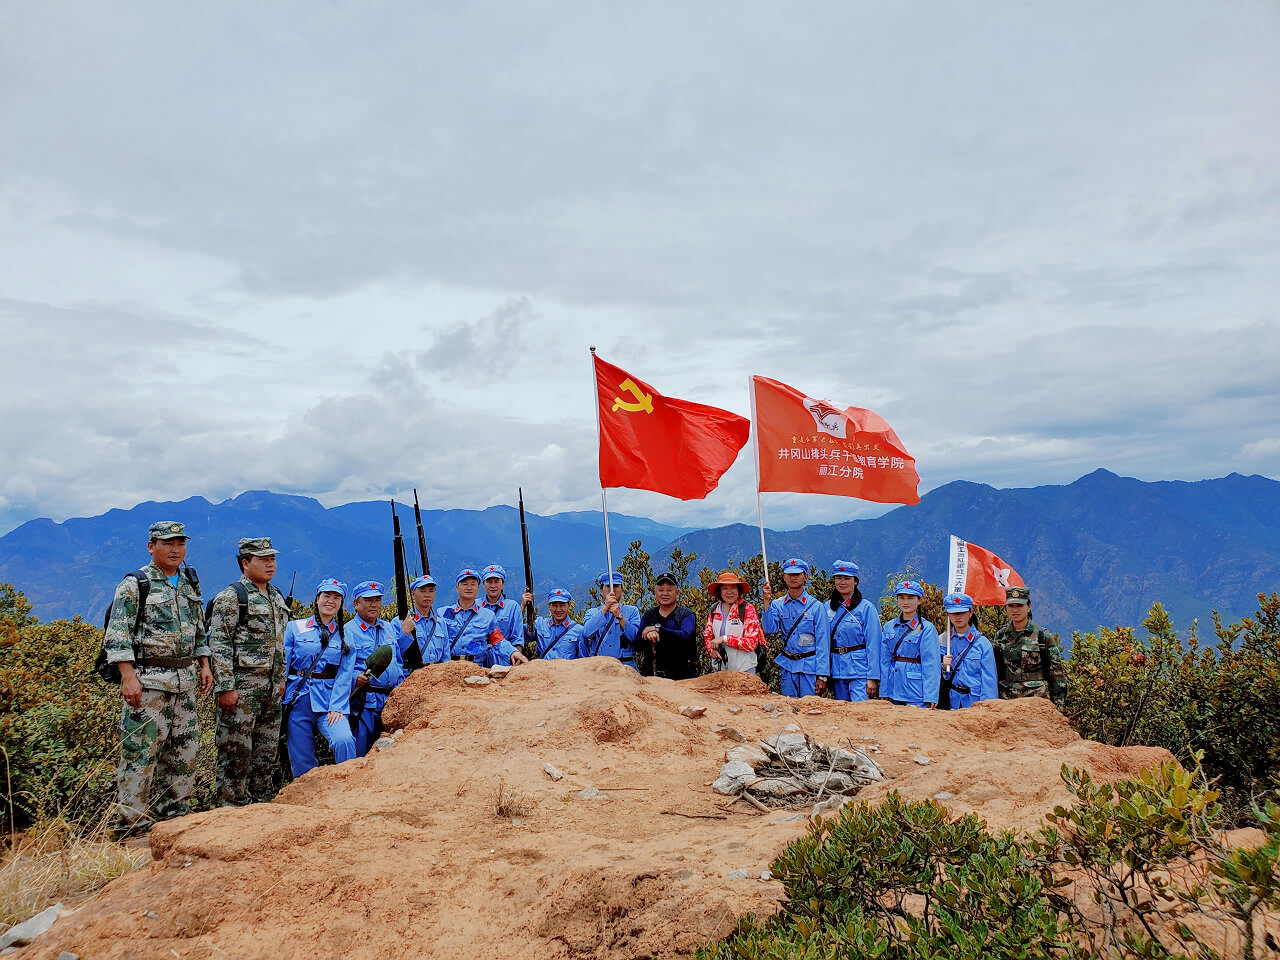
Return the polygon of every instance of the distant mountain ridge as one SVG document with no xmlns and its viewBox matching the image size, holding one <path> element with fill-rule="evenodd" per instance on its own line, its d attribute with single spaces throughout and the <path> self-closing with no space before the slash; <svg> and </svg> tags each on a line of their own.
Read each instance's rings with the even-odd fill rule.
<svg viewBox="0 0 1280 960">
<path fill-rule="evenodd" d="M 1199 617 L 1203 631 L 1211 628 L 1210 613 L 1218 609 L 1225 621 L 1255 611 L 1257 593 L 1280 590 L 1280 483 L 1265 477 L 1233 475 L 1214 480 L 1142 482 L 1100 469 L 1068 485 L 998 490 L 986 485 L 956 480 L 925 495 L 918 506 L 898 508 L 878 518 L 767 533 L 770 560 L 797 553 L 825 569 L 836 559 L 853 559 L 861 565 L 863 591 L 879 596 L 888 577 L 909 567 L 929 581 L 943 582 L 951 533 L 991 549 L 1015 567 L 1032 588 L 1034 618 L 1063 633 L 1106 625 L 1138 626 L 1155 601 L 1165 604 L 1181 630 Z M 723 567 L 759 553 L 759 528 L 740 524 L 683 535 L 668 547 L 697 552 L 701 564 Z"/>
<path fill-rule="evenodd" d="M 862 567 L 862 587 L 868 596 L 879 596 L 889 575 L 909 568 L 935 583 L 943 578 L 950 533 L 993 549 L 1016 568 L 1033 588 L 1035 619 L 1064 634 L 1103 625 L 1138 625 L 1154 601 L 1164 602 L 1182 630 L 1198 617 L 1205 632 L 1215 608 L 1228 620 L 1255 610 L 1257 593 L 1280 590 L 1280 481 L 1236 474 L 1213 480 L 1144 482 L 1099 470 L 1064 486 L 1004 489 L 958 480 L 927 493 L 917 506 L 901 507 L 875 519 L 766 532 L 772 561 L 794 553 L 827 570 L 834 559 L 855 559 Z M 283 552 L 276 584 L 287 590 L 291 573 L 298 569 L 298 597 L 305 597 L 320 577 L 337 574 L 351 582 L 390 575 L 390 506 L 386 501 L 359 502 L 326 508 L 312 498 L 251 491 L 215 505 L 198 496 L 176 503 L 148 503 L 82 520 L 32 520 L 0 538 L 0 581 L 12 582 L 31 599 L 36 615 L 45 620 L 78 615 L 98 619 L 121 575 L 145 561 L 146 526 L 154 519 L 182 519 L 192 535 L 190 555 L 208 593 L 236 577 L 235 545 L 240 536 L 270 534 Z M 452 595 L 452 578 L 461 566 L 501 562 L 508 570 L 511 596 L 519 592 L 523 579 L 518 514 L 513 507 L 423 511 L 432 568 L 444 599 Z M 564 584 L 580 594 L 604 565 L 601 518 L 599 512 L 574 512 L 545 517 L 527 513 L 538 590 Z M 744 523 L 697 531 L 638 517 L 610 514 L 614 563 L 637 538 L 661 570 L 674 547 L 699 555 L 693 567 L 719 569 L 759 553 L 759 529 Z M 398 504 L 411 569 L 418 555 L 411 508 Z"/>
<path fill-rule="evenodd" d="M 127 510 L 114 509 L 97 517 L 70 519 L 62 523 L 37 518 L 0 537 L 0 581 L 14 583 L 31 600 L 35 614 L 43 620 L 80 615 L 90 620 L 99 620 L 122 574 L 146 563 L 147 527 L 156 518 L 184 521 L 191 538 L 188 555 L 207 595 L 239 576 L 235 558 L 241 536 L 270 535 L 281 552 L 276 584 L 287 592 L 294 569 L 297 573 L 297 596 L 304 599 L 323 576 L 338 576 L 353 584 L 365 579 L 392 578 L 392 530 L 390 501 L 355 502 L 328 508 L 311 498 L 251 490 L 216 505 L 199 496 L 176 502 L 146 502 Z M 517 508 L 496 505 L 482 510 L 422 510 L 429 560 L 443 599 L 453 595 L 453 580 L 458 569 L 498 563 L 507 568 L 510 596 L 523 590 L 523 558 Z M 599 514 L 534 515 L 526 509 L 535 581 L 540 586 L 585 584 L 605 568 L 602 521 Z M 620 514 L 610 514 L 610 533 L 615 558 L 621 558 L 631 540 L 639 539 L 653 552 L 689 529 Z M 413 508 L 397 503 L 410 572 L 420 565 Z"/>
</svg>

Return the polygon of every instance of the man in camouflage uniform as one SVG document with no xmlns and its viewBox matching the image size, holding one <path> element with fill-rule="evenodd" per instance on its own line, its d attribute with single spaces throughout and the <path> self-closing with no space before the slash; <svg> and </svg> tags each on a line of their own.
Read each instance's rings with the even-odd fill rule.
<svg viewBox="0 0 1280 960">
<path fill-rule="evenodd" d="M 240 580 L 221 591 L 214 599 L 209 626 L 209 641 L 219 709 L 216 728 L 218 804 L 224 806 L 271 800 L 277 767 L 285 670 L 283 638 L 291 614 L 282 594 L 269 583 L 276 573 L 276 553 L 269 537 L 241 538 L 239 545 Z M 240 588 L 248 598 L 244 621 L 240 622 Z"/>
<path fill-rule="evenodd" d="M 189 569 L 180 573 L 188 545 L 183 523 L 164 520 L 150 525 L 147 548 L 152 560 L 140 573 L 147 579 L 145 610 L 139 622 L 140 581 L 130 574 L 116 588 L 104 640 L 106 659 L 120 670 L 123 705 L 121 725 L 121 753 L 117 776 L 118 804 L 112 821 L 117 837 L 147 832 L 154 822 L 186 814 L 194 784 L 195 760 L 199 743 L 196 697 L 207 694 L 213 685 L 197 580 Z M 149 804 L 153 786 L 155 800 Z"/>
<path fill-rule="evenodd" d="M 993 640 L 995 650 L 1000 697 L 1006 699 L 1035 696 L 1049 698 L 1059 709 L 1063 708 L 1065 695 L 1065 673 L 1056 635 L 1046 631 L 1031 621 L 1030 592 L 1028 587 L 1008 587 L 1005 608 L 1011 620 L 997 632 Z"/>
</svg>

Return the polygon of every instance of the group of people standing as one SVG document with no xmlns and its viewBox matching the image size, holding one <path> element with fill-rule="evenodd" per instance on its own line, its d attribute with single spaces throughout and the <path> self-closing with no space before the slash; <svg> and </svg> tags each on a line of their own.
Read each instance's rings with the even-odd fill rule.
<svg viewBox="0 0 1280 960">
<path fill-rule="evenodd" d="M 781 566 L 787 593 L 775 600 L 769 581 L 761 582 L 762 617 L 744 597 L 749 586 L 728 570 L 708 587 L 719 602 L 711 609 L 703 636 L 709 653 L 727 669 L 755 672 L 764 634 L 780 632 L 782 650 L 774 660 L 780 671 L 781 692 L 787 696 L 823 695 L 829 686 L 834 699 L 850 701 L 884 698 L 898 704 L 928 708 L 961 709 L 981 700 L 1027 696 L 1049 697 L 1061 706 L 1065 688 L 1062 662 L 1055 638 L 1030 621 L 1030 590 L 1024 587 L 1008 588 L 1005 607 L 1010 621 L 989 639 L 974 624 L 974 602 L 966 593 L 952 593 L 943 598 L 949 626 L 944 643 L 935 626 L 917 613 L 925 592 L 919 580 L 899 581 L 894 592 L 899 614 L 881 624 L 879 607 L 863 597 L 859 587 L 859 566 L 853 561 L 835 560 L 832 565 L 832 590 L 825 602 L 807 592 L 810 565 L 801 558 L 788 558 Z"/>
<path fill-rule="evenodd" d="M 679 604 L 679 581 L 668 572 L 655 579 L 655 604 L 644 612 L 622 601 L 622 574 L 608 571 L 597 578 L 600 600 L 579 623 L 570 617 L 572 594 L 560 587 L 546 593 L 547 617 L 527 617 L 535 598 L 526 590 L 517 603 L 505 596 L 506 571 L 498 564 L 460 570 L 455 577 L 456 603 L 436 606 L 437 582 L 429 573 L 412 580 L 406 617 L 383 620 L 384 583 L 368 579 L 351 588 L 339 578 L 326 578 L 317 583 L 308 615 L 292 620 L 289 603 L 273 585 L 277 552 L 267 536 L 239 540 L 240 577 L 202 609 L 199 582 L 185 562 L 187 537 L 182 522 L 152 523 L 147 546 L 152 562 L 123 580 L 115 591 L 104 637 L 105 660 L 119 673 L 123 705 L 115 830 L 118 836 L 145 832 L 153 822 L 186 813 L 194 784 L 198 695 L 217 694 L 217 800 L 223 806 L 269 800 L 274 793 L 282 726 L 293 777 L 317 766 L 316 735 L 325 737 L 337 763 L 367 754 L 382 732 L 382 710 L 391 692 L 417 668 L 454 659 L 489 667 L 515 667 L 533 657 L 551 660 L 607 656 L 635 668 L 642 652 L 648 672 L 673 679 L 691 678 L 700 672 L 695 613 Z M 1029 621 L 1029 591 L 1009 590 L 1010 624 L 991 641 L 974 628 L 971 599 L 959 593 L 945 598 L 951 633 L 945 655 L 935 626 L 916 614 L 924 590 L 917 580 L 897 584 L 898 616 L 881 625 L 878 608 L 860 594 L 857 563 L 839 559 L 832 565 L 833 592 L 824 602 L 808 594 L 809 564 L 793 557 L 782 565 L 786 594 L 775 599 L 767 580 L 762 583 L 763 616 L 746 599 L 750 586 L 728 570 L 706 587 L 714 600 L 701 639 L 716 669 L 755 673 L 768 649 L 764 634 L 780 633 L 781 692 L 789 697 L 831 693 L 846 702 L 879 697 L 921 707 L 961 707 L 999 696 L 1060 696 L 1061 664 L 1054 639 Z M 349 598 L 355 616 L 342 615 Z"/>
</svg>

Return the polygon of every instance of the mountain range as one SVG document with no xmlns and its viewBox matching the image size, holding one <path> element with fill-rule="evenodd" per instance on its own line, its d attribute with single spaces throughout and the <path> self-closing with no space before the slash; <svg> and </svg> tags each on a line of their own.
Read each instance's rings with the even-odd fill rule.
<svg viewBox="0 0 1280 960">
<path fill-rule="evenodd" d="M 1183 630 L 1196 617 L 1206 626 L 1214 609 L 1230 620 L 1256 609 L 1256 593 L 1280 590 L 1280 482 L 1264 477 L 1233 475 L 1213 480 L 1145 482 L 1098 470 L 1070 484 L 1006 490 L 959 480 L 930 491 L 917 506 L 897 508 L 875 519 L 766 532 L 770 560 L 798 554 L 823 569 L 836 559 L 855 559 L 862 567 L 861 585 L 869 597 L 883 593 L 888 577 L 908 569 L 930 581 L 942 581 L 951 533 L 993 550 L 1014 567 L 1032 588 L 1035 619 L 1065 635 L 1106 625 L 1138 625 L 1154 601 L 1163 602 Z M 244 535 L 271 535 L 282 552 L 277 584 L 286 590 L 295 569 L 301 599 L 322 576 L 338 575 L 349 582 L 390 576 L 390 505 L 384 501 L 358 502 L 327 508 L 310 498 L 254 490 L 215 505 L 198 496 L 178 502 L 146 503 L 91 518 L 29 521 L 0 538 L 0 581 L 11 582 L 26 594 L 41 620 L 75 616 L 99 620 L 121 574 L 144 563 L 147 525 L 154 519 L 181 519 L 192 536 L 188 559 L 199 569 L 206 592 L 236 577 L 236 540 Z M 446 599 L 458 568 L 498 562 L 507 567 L 511 594 L 518 593 L 523 574 L 518 512 L 510 506 L 479 510 L 423 510 L 430 562 Z M 526 513 L 537 588 L 564 584 L 585 598 L 586 585 L 604 566 L 601 515 L 592 511 L 541 516 Z M 720 569 L 759 553 L 759 529 L 742 523 L 697 531 L 648 519 L 610 514 L 610 530 L 615 565 L 631 540 L 639 540 L 661 570 L 674 547 L 698 554 L 692 569 Z M 398 504 L 411 569 L 418 565 L 412 509 Z"/>
</svg>

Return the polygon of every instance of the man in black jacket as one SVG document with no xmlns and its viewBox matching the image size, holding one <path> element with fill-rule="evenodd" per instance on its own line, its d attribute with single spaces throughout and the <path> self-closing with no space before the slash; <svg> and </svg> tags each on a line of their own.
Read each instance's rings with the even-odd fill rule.
<svg viewBox="0 0 1280 960">
<path fill-rule="evenodd" d="M 678 605 L 679 587 L 676 578 L 670 573 L 662 573 L 655 579 L 654 594 L 658 604 L 642 613 L 640 625 L 640 639 L 650 644 L 650 652 L 647 658 L 648 674 L 677 680 L 698 676 L 698 653 L 696 633 L 696 619 L 693 611 Z"/>
</svg>

